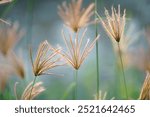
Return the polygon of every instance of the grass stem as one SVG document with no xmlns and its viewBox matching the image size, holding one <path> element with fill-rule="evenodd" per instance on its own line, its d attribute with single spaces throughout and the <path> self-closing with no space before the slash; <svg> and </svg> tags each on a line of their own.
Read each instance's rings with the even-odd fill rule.
<svg viewBox="0 0 150 117">
<path fill-rule="evenodd" d="M 120 48 L 120 44 L 118 42 L 118 47 L 119 55 L 121 66 L 122 71 L 123 75 L 123 79 L 125 90 L 127 100 L 128 98 L 128 96 L 127 85 L 125 77 L 124 67 L 122 57 L 121 49 Z"/>
<path fill-rule="evenodd" d="M 75 69 L 74 71 L 75 73 L 74 72 L 75 75 L 74 80 L 75 84 L 74 95 L 74 100 L 77 100 L 77 88 L 78 84 L 77 86 L 78 82 L 78 70 Z"/>
<path fill-rule="evenodd" d="M 99 81 L 100 83 L 99 72 L 99 51 L 98 47 L 99 49 L 98 40 L 96 43 L 96 63 L 97 77 L 97 86 L 96 90 L 97 94 L 97 101 L 99 98 L 99 94 L 100 85 Z M 97 21 L 95 24 L 95 37 L 97 37 L 98 33 Z M 95 13 L 97 12 L 97 0 L 95 0 Z M 95 14 L 95 22 L 97 19 L 97 15 Z"/>
</svg>

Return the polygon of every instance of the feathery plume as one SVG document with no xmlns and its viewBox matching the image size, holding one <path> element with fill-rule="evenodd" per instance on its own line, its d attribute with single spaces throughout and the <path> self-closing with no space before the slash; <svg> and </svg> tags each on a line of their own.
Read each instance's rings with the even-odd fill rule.
<svg viewBox="0 0 150 117">
<path fill-rule="evenodd" d="M 123 38 L 125 26 L 126 18 L 125 19 L 126 11 L 125 9 L 124 12 L 122 16 L 121 17 L 120 10 L 120 5 L 118 5 L 118 13 L 114 7 L 112 7 L 112 13 L 111 17 L 107 9 L 105 9 L 106 20 L 103 20 L 99 15 L 97 12 L 95 12 L 99 18 L 101 22 L 101 23 L 106 31 L 108 35 L 111 39 L 116 40 L 118 47 L 118 53 L 120 60 L 122 71 L 123 76 L 124 88 L 126 93 L 126 97 L 128 100 L 128 94 L 126 82 L 124 70 L 123 60 L 122 57 L 122 53 L 120 45 L 120 43 L 119 43 L 122 38 Z"/>
<path fill-rule="evenodd" d="M 142 100 L 150 100 L 150 73 L 148 72 L 147 71 L 147 75 L 143 84 L 140 95 L 139 99 Z"/>
<path fill-rule="evenodd" d="M 94 7 L 94 3 L 92 3 L 85 9 L 81 9 L 82 4 L 83 0 L 72 0 L 70 4 L 66 5 L 68 4 L 65 2 L 62 3 L 62 6 L 58 6 L 58 13 L 62 20 L 64 21 L 65 25 L 66 25 L 71 28 L 74 32 L 75 32 L 79 31 L 77 30 L 88 25 L 89 23 L 90 25 L 91 20 L 90 22 L 91 16 L 92 16 L 94 12 L 93 13 Z"/>
<path fill-rule="evenodd" d="M 90 40 L 88 39 L 86 43 L 83 45 L 85 45 L 83 49 L 81 47 L 83 44 L 83 40 L 87 29 L 85 29 L 81 37 L 81 39 L 79 39 L 78 35 L 78 31 L 75 39 L 73 39 L 73 36 L 72 38 L 70 34 L 69 36 L 69 40 L 67 40 L 66 36 L 63 30 L 62 31 L 62 35 L 66 46 L 68 51 L 66 52 L 62 50 L 62 52 L 59 52 L 69 65 L 70 64 L 74 69 L 78 70 L 81 65 L 85 59 L 92 50 L 95 44 L 99 37 L 99 35 L 97 36 L 91 44 L 89 44 Z"/>
<path fill-rule="evenodd" d="M 118 5 L 118 13 L 114 7 L 112 7 L 112 13 L 111 17 L 107 9 L 105 9 L 105 11 L 106 19 L 104 20 L 99 16 L 97 12 L 96 13 L 98 16 L 101 22 L 101 23 L 106 31 L 107 33 L 110 37 L 111 38 L 117 41 L 118 42 L 120 42 L 120 39 L 122 39 L 124 32 L 125 24 L 126 20 L 125 16 L 126 14 L 126 10 L 124 10 L 124 12 L 122 16 L 121 17 L 120 10 L 120 5 Z"/>
<path fill-rule="evenodd" d="M 65 64 L 58 64 L 59 61 L 60 63 L 61 57 L 57 57 L 58 53 L 59 51 L 60 53 L 60 48 L 56 49 L 51 47 L 47 40 L 46 40 L 39 45 L 35 60 L 33 63 L 32 55 L 32 51 L 30 48 L 30 54 L 32 65 L 33 71 L 35 76 L 37 76 L 49 74 L 49 75 L 54 73 L 47 73 L 48 70 L 58 66 L 61 66 Z M 50 53 L 50 50 L 54 50 L 52 51 Z"/>
</svg>

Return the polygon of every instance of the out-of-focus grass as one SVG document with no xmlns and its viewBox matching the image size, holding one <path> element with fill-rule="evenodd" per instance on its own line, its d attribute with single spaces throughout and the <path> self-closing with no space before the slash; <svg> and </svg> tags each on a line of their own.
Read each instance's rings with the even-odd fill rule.
<svg viewBox="0 0 150 117">
<path fill-rule="evenodd" d="M 24 57 L 25 64 L 26 70 L 26 79 L 23 81 L 19 80 L 16 78 L 10 78 L 6 88 L 4 94 L 0 93 L 0 99 L 15 99 L 13 91 L 13 87 L 16 81 L 21 82 L 20 83 L 17 90 L 19 96 L 25 87 L 29 82 L 29 81 L 33 80 L 33 75 L 31 69 L 31 63 L 28 54 L 28 46 L 23 46 L 27 44 L 34 46 L 32 47 L 37 47 L 37 43 L 44 39 L 48 39 L 50 43 L 54 43 L 56 45 L 60 39 L 61 44 L 61 34 L 60 37 L 57 31 L 61 30 L 62 26 L 63 25 L 56 27 L 52 24 L 60 24 L 59 16 L 58 18 L 57 13 L 57 7 L 58 3 L 54 0 L 51 1 L 49 0 L 45 2 L 39 2 L 41 1 L 36 2 L 32 0 L 27 0 L 26 6 L 27 14 L 11 14 L 16 16 L 12 17 L 10 14 L 18 10 L 23 10 L 19 7 L 15 5 L 26 1 L 20 0 L 15 0 L 12 4 L 2 6 L 1 14 L 0 16 L 10 20 L 14 20 L 13 17 L 18 17 L 18 15 L 24 18 L 28 25 L 26 28 L 26 38 L 23 39 L 27 41 L 21 41 L 19 46 L 15 47 L 16 52 L 21 51 Z M 115 61 L 115 59 L 112 49 L 110 42 L 106 36 L 100 32 L 101 36 L 99 43 L 100 43 L 100 52 L 101 54 L 100 59 L 102 63 L 100 63 L 101 68 L 100 69 L 100 76 L 101 78 L 100 85 L 101 83 L 100 90 L 107 92 L 107 99 L 111 99 L 113 96 L 116 99 L 124 99 L 124 93 L 119 84 L 120 80 L 119 80 L 122 76 L 118 70 L 119 69 L 115 63 L 109 65 L 109 62 Z M 73 91 L 74 84 L 71 84 L 72 78 L 72 71 L 66 68 L 60 68 L 57 72 L 63 71 L 65 73 L 63 78 L 58 78 L 51 76 L 44 76 L 38 80 L 43 80 L 46 91 L 40 95 L 35 99 L 72 99 Z M 94 99 L 94 95 L 96 94 L 96 71 L 95 67 L 96 65 L 94 57 L 95 52 L 93 51 L 92 53 L 83 65 L 83 66 L 79 72 L 78 97 L 80 99 Z M 129 94 L 129 99 L 138 99 L 140 91 L 143 81 L 145 77 L 145 73 L 133 67 L 125 68 L 125 72 L 127 80 L 127 86 Z M 98 7 L 105 7 L 107 2 L 100 0 Z M 37 19 L 42 16 L 46 16 L 44 17 L 48 19 L 44 21 L 52 21 L 50 22 L 42 22 L 42 19 Z M 37 38 L 32 41 L 31 40 L 36 37 L 39 37 L 39 30 L 42 35 L 40 38 L 41 40 L 36 40 Z M 95 34 L 94 28 L 88 27 L 91 29 L 91 33 Z M 105 43 L 107 47 L 103 49 L 102 48 Z M 22 26 L 26 25 L 26 23 L 23 23 Z M 21 46 L 26 47 L 25 50 Z M 104 11 L 97 11 L 101 13 Z M 54 35 L 48 35 L 48 33 L 49 33 Z M 98 8 L 99 10 L 104 8 Z M 130 14 L 130 10 L 127 9 Z M 44 28 L 45 26 L 50 28 Z M 114 58 L 108 58 L 112 56 Z M 60 3 L 62 1 L 57 1 Z M 87 1 L 87 5 L 88 3 L 90 1 Z M 21 19 L 17 19 L 18 21 Z M 57 34 L 53 34 L 55 32 Z M 113 59 L 113 61 L 110 60 Z M 133 16 L 135 15 L 130 15 Z"/>
</svg>

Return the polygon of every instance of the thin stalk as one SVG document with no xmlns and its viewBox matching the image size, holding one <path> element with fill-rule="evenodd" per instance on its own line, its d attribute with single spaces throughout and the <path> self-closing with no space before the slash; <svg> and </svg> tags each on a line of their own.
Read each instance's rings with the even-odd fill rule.
<svg viewBox="0 0 150 117">
<path fill-rule="evenodd" d="M 36 81 L 37 76 L 35 76 L 32 86 L 29 98 L 30 100 L 31 98 L 32 91 Z"/>
<path fill-rule="evenodd" d="M 96 41 L 96 63 L 97 77 L 97 86 L 96 90 L 97 94 L 97 101 L 99 98 L 100 93 L 99 95 L 100 84 L 100 82 L 99 84 L 100 80 L 99 75 L 100 77 L 99 72 L 99 51 L 98 47 L 99 49 L 98 41 Z M 97 18 L 97 16 L 95 13 L 95 22 L 96 20 L 95 27 L 95 37 L 97 37 L 98 33 L 97 20 L 96 22 Z M 95 12 L 97 12 L 97 0 L 95 0 Z"/>
<path fill-rule="evenodd" d="M 27 3 L 27 14 L 28 12 L 27 21 L 27 29 L 28 33 L 27 38 L 27 46 L 30 42 L 31 46 L 33 42 L 31 41 L 33 41 L 32 38 L 33 22 L 34 18 L 34 10 L 35 4 L 35 0 L 30 1 L 32 0 L 28 0 Z"/>
<path fill-rule="evenodd" d="M 118 45 L 119 55 L 121 66 L 122 71 L 123 75 L 123 79 L 125 90 L 127 100 L 128 98 L 128 96 L 127 85 L 125 77 L 124 68 L 122 57 L 121 52 L 120 45 L 118 41 Z"/>
<path fill-rule="evenodd" d="M 77 100 L 77 88 L 78 84 L 77 86 L 78 80 L 78 70 L 75 69 L 74 72 L 75 76 L 74 74 L 74 81 L 75 85 L 74 92 L 74 100 Z"/>
</svg>

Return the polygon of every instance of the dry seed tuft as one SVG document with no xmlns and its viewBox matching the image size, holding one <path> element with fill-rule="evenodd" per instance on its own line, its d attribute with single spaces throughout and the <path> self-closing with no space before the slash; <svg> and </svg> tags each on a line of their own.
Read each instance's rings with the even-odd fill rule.
<svg viewBox="0 0 150 117">
<path fill-rule="evenodd" d="M 89 23 L 90 25 L 91 20 L 90 22 L 91 17 L 94 13 L 94 3 L 92 3 L 85 9 L 83 8 L 82 10 L 81 8 L 83 0 L 72 0 L 70 4 L 66 5 L 68 4 L 65 2 L 62 3 L 62 6 L 58 6 L 58 13 L 62 20 L 64 21 L 65 25 L 66 25 L 71 28 L 74 32 L 76 32 L 81 28 L 87 26 Z"/>
<path fill-rule="evenodd" d="M 60 60 L 61 62 L 61 57 L 56 56 L 59 54 L 57 53 L 61 51 L 60 48 L 56 49 L 51 47 L 49 43 L 48 44 L 47 40 L 46 40 L 40 44 L 36 55 L 35 61 L 33 63 L 32 55 L 32 51 L 30 48 L 30 54 L 32 65 L 33 71 L 35 76 L 37 76 L 49 74 L 54 74 L 52 73 L 47 73 L 48 70 L 53 68 L 56 67 L 64 65 L 65 64 L 59 64 Z M 53 51 L 50 51 L 51 50 Z"/>
<path fill-rule="evenodd" d="M 73 38 L 69 33 L 69 39 L 67 39 L 65 34 L 63 30 L 62 29 L 62 34 L 66 47 L 68 51 L 66 52 L 62 50 L 63 51 L 58 53 L 61 55 L 62 55 L 62 56 L 68 64 L 72 66 L 74 69 L 78 70 L 85 59 L 92 50 L 95 44 L 99 37 L 99 35 L 95 38 L 93 42 L 90 43 L 90 42 L 89 38 L 85 44 L 83 44 L 83 41 L 83 40 L 87 29 L 85 29 L 80 39 L 79 38 L 78 33 L 80 32 L 77 32 L 76 37 L 74 40 Z M 82 47 L 83 45 L 84 45 L 83 50 Z"/>
<path fill-rule="evenodd" d="M 114 7 L 112 7 L 112 12 L 111 17 L 107 9 L 105 9 L 106 20 L 105 18 L 105 20 L 101 18 L 98 14 L 99 13 L 96 13 L 100 19 L 101 23 L 106 31 L 107 33 L 110 37 L 111 38 L 117 41 L 118 42 L 120 42 L 120 39 L 124 38 L 123 37 L 125 25 L 126 20 L 125 15 L 126 17 L 126 10 L 124 10 L 124 12 L 122 16 L 121 17 L 120 10 L 120 5 L 118 5 L 118 13 Z"/>
<path fill-rule="evenodd" d="M 31 84 L 30 82 L 28 86 L 27 84 L 27 86 L 22 94 L 21 98 L 19 99 L 24 100 L 32 100 L 42 93 L 43 91 L 44 93 L 45 89 L 42 85 L 44 83 L 40 82 L 35 83 L 34 87 L 33 85 L 33 90 L 32 87 L 33 82 L 31 82 Z M 14 87 L 14 91 L 16 98 L 17 100 L 18 98 L 16 88 L 16 87 L 18 83 L 16 83 Z M 31 89 L 32 90 L 32 94 L 31 91 Z M 30 95 L 31 92 L 31 96 Z"/>
</svg>

